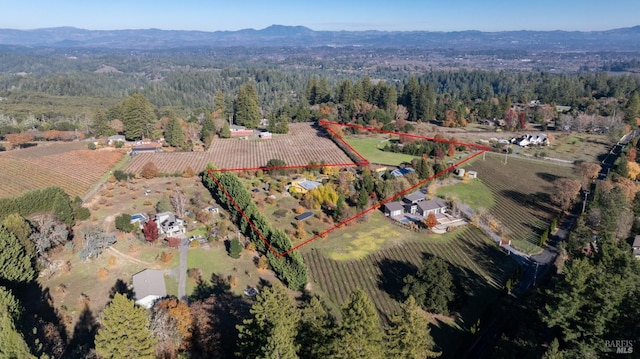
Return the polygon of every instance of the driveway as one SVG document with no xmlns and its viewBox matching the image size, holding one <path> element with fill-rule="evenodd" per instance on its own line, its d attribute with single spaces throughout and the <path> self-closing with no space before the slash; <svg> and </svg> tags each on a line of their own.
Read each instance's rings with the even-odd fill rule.
<svg viewBox="0 0 640 359">
<path fill-rule="evenodd" d="M 182 300 L 186 300 L 186 289 L 187 267 L 187 256 L 189 248 L 189 241 L 185 238 L 183 238 L 179 247 L 179 251 L 180 259 L 179 257 L 178 278 L 178 298 Z"/>
</svg>

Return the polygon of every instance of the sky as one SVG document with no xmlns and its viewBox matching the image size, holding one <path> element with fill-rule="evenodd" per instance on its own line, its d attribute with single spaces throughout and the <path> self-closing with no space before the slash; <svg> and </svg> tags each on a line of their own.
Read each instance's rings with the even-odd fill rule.
<svg viewBox="0 0 640 359">
<path fill-rule="evenodd" d="M 134 29 L 197 30 L 206 31 L 250 29 L 262 29 L 273 24 L 286 25 L 301 25 L 315 30 L 450 31 L 476 30 L 485 31 L 530 30 L 555 30 L 580 31 L 603 30 L 640 25 L 640 0 L 539 0 L 535 1 L 505 0 L 319 0 L 312 1 L 302 0 L 154 0 L 0 0 L 0 28 L 29 29 L 68 26 L 92 30 Z"/>
</svg>

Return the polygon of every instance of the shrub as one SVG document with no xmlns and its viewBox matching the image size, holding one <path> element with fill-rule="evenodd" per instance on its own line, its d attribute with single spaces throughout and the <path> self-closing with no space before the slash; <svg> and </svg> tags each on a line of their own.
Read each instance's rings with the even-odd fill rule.
<svg viewBox="0 0 640 359">
<path fill-rule="evenodd" d="M 267 257 L 263 255 L 258 258 L 257 264 L 257 268 L 261 270 L 264 270 L 268 269 L 268 262 Z"/>
<path fill-rule="evenodd" d="M 128 179 L 129 175 L 125 172 L 121 170 L 115 170 L 113 173 L 113 175 L 117 181 L 124 181 Z"/>
<path fill-rule="evenodd" d="M 135 227 L 135 225 L 131 223 L 131 215 L 127 214 L 128 213 L 123 213 L 115 218 L 115 223 L 116 229 L 126 233 L 129 233 L 133 231 Z"/>
<path fill-rule="evenodd" d="M 202 270 L 199 268 L 189 268 L 187 271 L 187 273 L 188 277 L 194 279 L 194 280 L 198 280 L 201 278 L 202 274 Z"/>
<path fill-rule="evenodd" d="M 235 259 L 236 259 L 240 258 L 241 254 L 241 252 L 243 248 L 238 238 L 235 238 L 230 241 L 229 240 L 228 248 L 228 252 L 229 256 Z"/>
<path fill-rule="evenodd" d="M 175 248 L 179 247 L 181 240 L 180 238 L 174 237 L 170 237 L 166 239 L 167 243 L 167 246 L 174 248 Z"/>
<path fill-rule="evenodd" d="M 110 256 L 108 260 L 109 267 L 110 266 L 115 266 L 117 262 L 117 258 L 114 256 Z"/>
<path fill-rule="evenodd" d="M 124 146 L 124 142 L 122 141 L 116 141 L 114 145 L 116 149 L 117 148 L 122 148 Z"/>
<path fill-rule="evenodd" d="M 88 147 L 89 150 L 96 150 L 96 148 L 97 148 L 95 143 L 93 142 L 89 142 L 87 147 Z"/>
<path fill-rule="evenodd" d="M 171 252 L 162 251 L 158 257 L 158 261 L 165 264 L 171 262 L 173 258 L 174 254 Z"/>
<path fill-rule="evenodd" d="M 98 279 L 103 280 L 107 279 L 108 277 L 109 271 L 105 268 L 100 268 L 97 273 Z"/>
<path fill-rule="evenodd" d="M 303 206 L 299 206 L 295 209 L 295 213 L 297 214 L 301 214 L 305 212 L 305 208 Z"/>
<path fill-rule="evenodd" d="M 141 173 L 142 177 L 146 179 L 151 179 L 157 177 L 159 173 L 159 169 L 157 167 L 153 162 L 147 162 L 143 167 Z"/>
<path fill-rule="evenodd" d="M 238 282 L 238 278 L 235 276 L 231 276 L 231 274 L 228 278 L 229 284 L 231 288 L 235 288 L 237 286 Z"/>
</svg>

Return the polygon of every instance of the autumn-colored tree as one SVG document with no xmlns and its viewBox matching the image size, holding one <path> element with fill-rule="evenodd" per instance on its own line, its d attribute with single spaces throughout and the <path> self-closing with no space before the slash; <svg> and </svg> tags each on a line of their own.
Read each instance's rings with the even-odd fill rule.
<svg viewBox="0 0 640 359">
<path fill-rule="evenodd" d="M 152 162 L 147 162 L 143 167 L 141 173 L 142 176 L 146 179 L 150 179 L 154 178 L 159 174 L 159 170 L 156 165 Z"/>
<path fill-rule="evenodd" d="M 183 172 L 183 177 L 186 178 L 191 178 L 195 175 L 195 171 L 194 170 L 191 166 L 187 166 Z"/>
<path fill-rule="evenodd" d="M 640 165 L 636 162 L 628 162 L 627 166 L 628 172 L 628 177 L 633 180 L 637 180 L 640 175 Z"/>
<path fill-rule="evenodd" d="M 456 152 L 456 148 L 454 144 L 449 142 L 447 152 L 447 156 L 452 157 L 454 156 Z"/>
<path fill-rule="evenodd" d="M 167 243 L 167 246 L 174 248 L 180 247 L 179 246 L 181 242 L 181 239 L 176 237 L 170 237 L 166 239 Z"/>
<path fill-rule="evenodd" d="M 185 302 L 173 297 L 164 299 L 156 302 L 153 308 L 154 312 L 165 312 L 170 316 L 172 324 L 175 326 L 180 339 L 180 343 L 179 347 L 183 349 L 186 348 L 190 341 L 191 337 L 191 329 L 193 322 L 193 318 L 189 306 Z"/>
<path fill-rule="evenodd" d="M 296 225 L 296 227 L 295 238 L 299 240 L 304 240 L 306 235 L 306 230 L 305 230 L 303 221 L 298 221 Z"/>
<path fill-rule="evenodd" d="M 430 229 L 436 226 L 438 222 L 437 223 L 437 219 L 434 213 L 435 212 L 429 212 L 425 221 L 426 224 L 429 229 Z"/>
<path fill-rule="evenodd" d="M 268 269 L 268 260 L 266 256 L 265 255 L 261 255 L 258 259 L 257 264 L 257 268 L 261 270 L 265 270 Z"/>
<path fill-rule="evenodd" d="M 9 142 L 12 146 L 13 147 L 18 147 L 34 140 L 34 136 L 30 134 L 24 133 L 17 133 L 13 134 L 6 134 L 5 136 L 5 140 Z"/>
<path fill-rule="evenodd" d="M 144 236 L 147 241 L 152 243 L 158 239 L 159 233 L 158 227 L 155 221 L 153 220 L 149 220 L 143 227 L 143 232 Z"/>
<path fill-rule="evenodd" d="M 582 187 L 588 189 L 591 182 L 597 178 L 601 170 L 601 166 L 597 163 L 583 162 L 579 162 L 574 168 L 576 174 L 581 178 Z"/>
<path fill-rule="evenodd" d="M 563 210 L 567 210 L 575 201 L 580 191 L 581 185 L 578 181 L 573 180 L 565 178 L 560 178 L 554 181 L 554 186 L 553 190 L 551 194 L 551 200 L 556 204 Z"/>
</svg>

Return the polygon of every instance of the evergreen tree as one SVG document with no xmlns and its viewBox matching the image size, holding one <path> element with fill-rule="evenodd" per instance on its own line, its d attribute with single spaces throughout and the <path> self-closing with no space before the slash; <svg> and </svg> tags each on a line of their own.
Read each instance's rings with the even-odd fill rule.
<svg viewBox="0 0 640 359">
<path fill-rule="evenodd" d="M 156 117 L 152 106 L 146 98 L 141 94 L 136 94 L 124 100 L 123 105 L 122 121 L 124 125 L 124 132 L 127 139 L 133 140 L 151 136 Z"/>
<path fill-rule="evenodd" d="M 236 103 L 236 108 L 235 119 L 237 125 L 245 126 L 251 128 L 255 128 L 259 126 L 260 122 L 260 110 L 258 96 L 254 87 L 251 83 L 248 82 L 242 87 L 238 91 Z"/>
<path fill-rule="evenodd" d="M 215 94 L 214 101 L 214 111 L 218 116 L 223 117 L 225 113 L 226 109 L 225 97 L 222 91 L 218 90 Z"/>
<path fill-rule="evenodd" d="M 366 359 L 383 358 L 385 357 L 382 343 L 383 333 L 380 325 L 380 321 L 376 309 L 368 296 L 362 289 L 358 289 L 351 293 L 342 308 L 342 320 L 338 327 L 335 339 L 331 346 L 331 350 L 336 357 L 347 358 L 359 358 Z"/>
<path fill-rule="evenodd" d="M 625 120 L 632 125 L 635 126 L 636 124 L 635 122 L 638 117 L 640 117 L 640 92 L 634 91 L 631 95 L 626 107 Z"/>
<path fill-rule="evenodd" d="M 23 217 L 16 213 L 8 215 L 1 224 L 3 226 L 10 232 L 14 234 L 26 251 L 27 255 L 32 256 L 35 254 L 35 250 L 34 243 L 31 241 L 30 236 L 32 232 L 32 228 L 29 224 Z"/>
<path fill-rule="evenodd" d="M 109 125 L 109 121 L 105 113 L 101 110 L 97 110 L 93 118 L 91 125 L 91 132 L 95 137 L 110 136 L 116 133 L 114 129 Z"/>
<path fill-rule="evenodd" d="M 35 276 L 35 271 L 32 264 L 34 260 L 33 256 L 28 255 L 25 249 L 17 238 L 4 227 L 0 225 L 0 248 L 3 248 L 0 252 L 0 281 L 5 282 L 29 282 L 33 280 Z"/>
<path fill-rule="evenodd" d="M 213 120 L 211 116 L 207 114 L 203 120 L 202 122 L 201 139 L 204 143 L 210 140 L 212 136 L 216 133 L 216 128 Z"/>
<path fill-rule="evenodd" d="M 336 325 L 334 317 L 329 314 L 329 310 L 325 303 L 316 297 L 313 297 L 306 306 L 302 309 L 301 318 L 298 330 L 297 341 L 300 345 L 300 350 L 298 354 L 300 358 L 323 358 L 329 356 L 327 343 L 331 341 L 334 330 Z"/>
<path fill-rule="evenodd" d="M 8 289 L 0 286 L 0 344 L 0 357 L 5 358 L 36 358 L 31 353 L 29 348 L 23 336 L 17 328 L 21 320 L 23 310 L 20 304 Z"/>
<path fill-rule="evenodd" d="M 448 313 L 448 305 L 454 299 L 453 282 L 453 277 L 449 270 L 447 263 L 439 257 L 432 257 L 424 260 L 416 275 L 408 275 L 404 280 L 405 284 L 402 291 L 405 296 L 413 296 L 417 302 L 427 311 L 437 313 Z"/>
<path fill-rule="evenodd" d="M 387 343 L 387 356 L 390 358 L 408 358 L 406 359 L 431 358 L 438 357 L 441 353 L 432 351 L 435 345 L 430 333 L 428 320 L 413 297 L 409 295 L 409 298 L 401 305 L 401 314 L 392 316 L 390 320 L 390 325 L 387 329 L 386 333 Z"/>
<path fill-rule="evenodd" d="M 231 137 L 231 133 L 229 123 L 225 122 L 220 132 L 219 136 L 222 138 L 229 138 Z"/>
<path fill-rule="evenodd" d="M 238 326 L 239 336 L 240 357 L 247 358 L 271 358 L 275 359 L 298 358 L 297 353 L 299 346 L 295 341 L 300 318 L 300 312 L 296 307 L 287 290 L 280 282 L 276 281 L 272 287 L 265 287 L 256 299 L 250 310 L 251 318 L 243 321 L 243 324 Z"/>
<path fill-rule="evenodd" d="M 123 359 L 134 358 L 155 358 L 154 354 L 156 343 L 151 335 L 149 319 L 149 315 L 145 309 L 136 305 L 133 300 L 128 299 L 124 294 L 117 293 L 114 297 L 112 302 L 107 306 L 101 314 L 101 327 L 98 331 L 95 338 L 95 343 L 96 353 L 103 358 Z"/>
<path fill-rule="evenodd" d="M 174 147 L 183 147 L 186 142 L 185 134 L 180 122 L 177 118 L 173 117 L 169 121 L 165 130 L 165 138 L 167 142 L 170 145 Z"/>
<path fill-rule="evenodd" d="M 237 237 L 230 240 L 228 250 L 229 256 L 235 259 L 240 258 L 243 247 L 238 238 Z"/>
<path fill-rule="evenodd" d="M 62 193 L 58 193 L 55 198 L 53 202 L 52 209 L 53 214 L 60 220 L 70 227 L 74 225 L 73 209 L 72 209 L 70 201 L 67 195 Z"/>
</svg>

